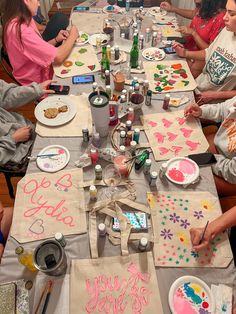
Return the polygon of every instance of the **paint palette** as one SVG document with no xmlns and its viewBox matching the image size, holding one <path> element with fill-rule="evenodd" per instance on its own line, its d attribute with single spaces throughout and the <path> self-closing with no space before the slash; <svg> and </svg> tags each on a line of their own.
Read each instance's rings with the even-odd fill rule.
<svg viewBox="0 0 236 314">
<path fill-rule="evenodd" d="M 75 44 L 77 46 L 81 46 L 87 43 L 88 43 L 89 39 L 89 35 L 86 33 L 82 31 L 79 31 L 79 36 L 76 41 Z"/>
<path fill-rule="evenodd" d="M 165 53 L 162 49 L 151 47 L 153 48 L 149 48 L 145 49 L 142 53 L 142 55 L 146 60 L 153 61 L 159 61 L 164 59 L 165 57 Z"/>
<path fill-rule="evenodd" d="M 68 163 L 70 159 L 70 154 L 67 148 L 63 146 L 59 145 L 52 145 L 46 147 L 40 151 L 38 155 L 58 154 L 54 156 L 44 157 L 38 157 L 36 160 L 37 166 L 43 171 L 48 172 L 52 172 L 50 173 L 56 172 L 64 168 Z"/>
<path fill-rule="evenodd" d="M 195 183 L 198 180 L 199 176 L 199 166 L 192 160 L 188 158 L 182 157 L 176 157 L 171 159 L 162 165 L 162 169 L 164 169 L 165 175 L 171 182 L 181 185 L 186 185 Z"/>
<path fill-rule="evenodd" d="M 198 314 L 211 314 L 215 313 L 215 300 L 213 295 L 210 289 L 206 283 L 198 278 L 193 276 L 184 276 L 177 279 L 172 285 L 169 291 L 169 304 L 172 314 L 181 314 L 185 313 Z"/>
<path fill-rule="evenodd" d="M 104 7 L 103 10 L 104 13 L 120 13 L 125 10 L 122 9 L 122 8 L 116 5 L 108 5 Z"/>
</svg>

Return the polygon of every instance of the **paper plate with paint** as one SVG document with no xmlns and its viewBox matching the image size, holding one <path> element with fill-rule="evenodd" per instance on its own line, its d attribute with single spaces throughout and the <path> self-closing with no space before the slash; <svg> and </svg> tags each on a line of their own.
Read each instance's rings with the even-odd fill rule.
<svg viewBox="0 0 236 314">
<path fill-rule="evenodd" d="M 79 36 L 76 41 L 76 43 L 75 41 L 76 46 L 81 46 L 87 43 L 88 43 L 89 39 L 89 35 L 86 33 L 82 31 L 79 31 Z"/>
<path fill-rule="evenodd" d="M 185 313 L 192 314 L 215 314 L 215 300 L 213 295 L 210 289 L 206 283 L 198 278 L 193 276 L 184 276 L 177 279 L 172 285 L 169 291 L 169 304 L 172 314 L 181 314 Z"/>
<path fill-rule="evenodd" d="M 167 177 L 171 182 L 182 185 L 187 185 L 193 183 L 197 181 L 199 177 L 199 166 L 192 160 L 188 158 L 182 157 L 176 157 L 171 159 L 164 164 L 166 178 Z"/>
<path fill-rule="evenodd" d="M 101 39 L 101 45 L 106 45 L 108 43 L 109 37 L 109 36 L 105 34 L 100 34 L 99 33 L 91 35 L 89 39 L 89 43 L 94 46 L 96 46 L 97 37 L 100 37 Z"/>
<path fill-rule="evenodd" d="M 159 7 L 153 7 L 149 9 L 148 12 L 150 14 L 156 17 L 159 16 L 163 16 L 167 15 L 167 11 L 164 10 Z"/>
<path fill-rule="evenodd" d="M 165 57 L 165 53 L 162 49 L 151 47 L 153 48 L 149 48 L 145 49 L 142 53 L 142 55 L 146 60 L 153 61 L 159 61 L 164 59 Z"/>
<path fill-rule="evenodd" d="M 116 5 L 108 5 L 104 7 L 103 10 L 104 13 L 121 13 L 123 11 L 122 8 Z"/>
<path fill-rule="evenodd" d="M 67 148 L 63 146 L 59 145 L 52 145 L 46 147 L 39 152 L 38 155 L 42 155 L 36 159 L 37 166 L 43 171 L 48 172 L 52 172 L 50 173 L 56 172 L 64 168 L 68 163 L 70 159 L 70 154 Z"/>
</svg>

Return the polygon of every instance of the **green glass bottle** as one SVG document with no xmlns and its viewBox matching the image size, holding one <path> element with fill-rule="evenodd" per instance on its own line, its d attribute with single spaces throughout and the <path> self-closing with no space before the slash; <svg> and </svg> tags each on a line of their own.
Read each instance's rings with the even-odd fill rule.
<svg viewBox="0 0 236 314">
<path fill-rule="evenodd" d="M 104 80 L 105 78 L 105 72 L 106 70 L 110 70 L 110 62 L 108 57 L 107 54 L 106 46 L 102 47 L 102 52 L 101 67 L 101 76 Z"/>
<path fill-rule="evenodd" d="M 130 52 L 130 64 L 131 68 L 137 68 L 138 66 L 139 53 L 138 44 L 138 34 L 135 34 L 133 38 L 133 43 L 132 48 Z"/>
</svg>

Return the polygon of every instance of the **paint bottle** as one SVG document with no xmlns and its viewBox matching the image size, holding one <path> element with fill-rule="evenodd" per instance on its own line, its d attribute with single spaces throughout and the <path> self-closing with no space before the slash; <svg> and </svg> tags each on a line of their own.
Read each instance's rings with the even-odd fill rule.
<svg viewBox="0 0 236 314">
<path fill-rule="evenodd" d="M 146 95 L 146 99 L 145 102 L 146 106 L 151 106 L 152 96 L 152 91 L 150 90 L 148 90 Z"/>
<path fill-rule="evenodd" d="M 146 175 L 149 175 L 150 174 L 151 164 L 152 163 L 151 159 L 146 159 L 144 165 L 143 169 L 143 173 Z"/>
<path fill-rule="evenodd" d="M 113 48 L 111 48 L 110 57 L 110 62 L 114 63 L 115 59 L 115 49 Z"/>
<path fill-rule="evenodd" d="M 150 28 L 146 28 L 145 33 L 145 41 L 146 43 L 150 42 L 151 38 L 151 32 Z"/>
<path fill-rule="evenodd" d="M 56 241 L 58 241 L 62 247 L 65 247 L 66 245 L 66 241 L 64 236 L 61 232 L 57 232 L 54 237 Z"/>
<path fill-rule="evenodd" d="M 128 118 L 127 116 L 128 120 L 130 120 L 132 122 L 133 122 L 135 117 L 134 113 L 134 109 L 131 107 L 129 108 L 128 109 Z"/>
<path fill-rule="evenodd" d="M 105 90 L 108 96 L 109 96 L 109 100 L 111 100 L 111 94 L 112 94 L 111 90 L 111 86 L 110 85 L 106 85 Z"/>
<path fill-rule="evenodd" d="M 110 104 L 109 106 L 110 116 L 110 120 L 109 125 L 112 126 L 116 125 L 119 122 L 118 113 L 119 104 L 117 103 L 115 104 Z"/>
<path fill-rule="evenodd" d="M 124 145 L 125 146 L 126 133 L 123 129 L 120 133 L 120 145 Z"/>
<path fill-rule="evenodd" d="M 156 47 L 157 45 L 157 32 L 153 32 L 152 39 L 151 47 L 152 45 L 152 47 Z"/>
<path fill-rule="evenodd" d="M 126 147 L 123 145 L 122 144 L 119 148 L 119 151 L 121 155 L 125 155 L 126 153 Z"/>
<path fill-rule="evenodd" d="M 156 186 L 157 178 L 158 175 L 156 171 L 152 171 L 150 174 L 149 185 L 152 186 Z"/>
<path fill-rule="evenodd" d="M 102 173 L 102 169 L 101 165 L 97 164 L 94 169 L 95 171 L 95 180 L 102 180 L 102 176 L 103 178 Z"/>
<path fill-rule="evenodd" d="M 125 33 L 121 33 L 120 37 L 122 38 L 120 39 L 125 39 Z"/>
<path fill-rule="evenodd" d="M 127 102 L 126 97 L 125 95 L 121 95 L 120 98 L 120 103 L 124 105 L 126 105 Z"/>
<path fill-rule="evenodd" d="M 129 12 L 130 8 L 130 0 L 126 0 L 125 6 L 126 12 Z"/>
<path fill-rule="evenodd" d="M 109 45 L 107 45 L 107 56 L 110 62 L 111 56 L 111 46 Z M 107 85 L 109 85 L 108 83 Z"/>
<path fill-rule="evenodd" d="M 131 140 L 132 142 L 133 132 L 131 131 L 127 131 L 125 144 L 126 146 L 130 146 Z"/>
<path fill-rule="evenodd" d="M 142 237 L 139 242 L 139 247 L 138 245 L 139 251 L 143 252 L 146 251 L 148 244 L 148 239 L 144 237 Z"/>
<path fill-rule="evenodd" d="M 97 190 L 96 186 L 92 185 L 91 185 L 89 189 L 90 199 L 92 201 L 96 201 L 97 199 Z"/>
<path fill-rule="evenodd" d="M 139 38 L 139 48 L 141 51 L 144 47 L 144 36 L 141 34 Z"/>
<path fill-rule="evenodd" d="M 120 57 L 119 45 L 118 47 L 117 44 L 114 48 L 115 54 L 115 60 L 118 60 Z"/>
<path fill-rule="evenodd" d="M 131 120 L 127 120 L 126 123 L 126 127 L 127 131 L 131 131 L 132 127 L 132 121 Z"/>
<path fill-rule="evenodd" d="M 136 22 L 134 22 L 132 28 L 133 26 L 133 35 L 134 37 L 135 33 L 138 33 L 138 29 L 137 28 L 138 26 Z"/>
<path fill-rule="evenodd" d="M 167 168 L 167 163 L 163 163 L 160 168 L 159 173 L 159 177 L 162 178 L 163 178 L 166 172 Z"/>
<path fill-rule="evenodd" d="M 25 250 L 22 246 L 18 246 L 17 248 L 16 246 L 15 253 L 17 254 L 19 263 L 20 263 L 26 267 L 32 272 L 38 271 L 36 270 L 38 269 L 34 266 L 33 259 L 34 251 L 31 249 L 29 249 Z"/>
<path fill-rule="evenodd" d="M 97 82 L 94 82 L 92 85 L 93 92 L 95 92 L 98 86 Z"/>
<path fill-rule="evenodd" d="M 134 91 L 134 87 L 132 86 L 130 86 L 128 96 L 128 101 L 130 101 L 131 96 Z"/>
<path fill-rule="evenodd" d="M 106 236 L 106 225 L 104 223 L 100 223 L 98 226 L 98 228 L 99 236 L 102 237 Z"/>
<path fill-rule="evenodd" d="M 101 139 L 99 133 L 94 133 L 92 137 L 92 143 L 95 147 L 99 148 L 101 145 Z"/>
<path fill-rule="evenodd" d="M 138 78 L 137 77 L 133 77 L 133 79 L 131 83 L 131 86 L 133 87 L 136 86 L 134 85 L 138 83 Z"/>
<path fill-rule="evenodd" d="M 95 165 L 97 162 L 99 155 L 97 150 L 93 148 L 90 150 L 90 156 L 92 164 Z"/>
<path fill-rule="evenodd" d="M 109 70 L 105 70 L 105 85 L 110 85 L 110 71 Z"/>
<path fill-rule="evenodd" d="M 83 128 L 82 130 L 83 142 L 89 142 L 89 132 L 88 128 Z"/>
<path fill-rule="evenodd" d="M 166 94 L 163 101 L 163 107 L 162 105 L 163 110 L 168 110 L 169 106 L 170 98 L 170 94 Z"/>
<path fill-rule="evenodd" d="M 149 81 L 148 80 L 144 80 L 143 87 L 143 95 L 146 96 L 149 86 Z"/>
<path fill-rule="evenodd" d="M 136 154 L 136 149 L 137 145 L 136 141 L 131 141 L 130 144 L 130 152 L 132 156 L 135 156 Z"/>
<path fill-rule="evenodd" d="M 123 94 L 126 98 L 126 102 L 127 100 L 127 90 L 125 89 L 123 89 L 121 93 L 122 96 Z"/>
<path fill-rule="evenodd" d="M 135 128 L 134 131 L 133 137 L 133 141 L 136 141 L 137 144 L 139 144 L 140 133 L 140 129 L 139 128 Z"/>
<path fill-rule="evenodd" d="M 143 93 L 144 80 L 143 79 L 139 79 L 139 88 L 141 93 Z"/>
</svg>

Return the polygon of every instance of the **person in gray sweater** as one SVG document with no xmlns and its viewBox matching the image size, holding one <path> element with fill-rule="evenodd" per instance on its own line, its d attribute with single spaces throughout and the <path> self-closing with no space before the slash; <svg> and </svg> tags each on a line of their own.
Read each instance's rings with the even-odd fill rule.
<svg viewBox="0 0 236 314">
<path fill-rule="evenodd" d="M 52 81 L 50 80 L 44 82 L 40 84 L 33 83 L 29 86 L 18 86 L 14 84 L 9 84 L 2 80 L 0 80 L 0 166 L 15 170 L 23 169 L 26 164 L 26 158 L 30 151 L 34 140 L 34 125 L 20 114 L 15 112 L 10 112 L 5 110 L 19 107 L 32 101 L 37 99 L 46 93 L 54 93 L 54 91 L 46 89 Z"/>
<path fill-rule="evenodd" d="M 210 146 L 208 150 L 215 155 L 217 162 L 212 167 L 213 172 L 218 194 L 221 196 L 225 196 L 236 195 L 236 96 L 222 103 L 214 104 L 207 104 L 200 107 L 196 104 L 191 104 L 185 108 L 185 116 L 187 117 L 191 115 L 198 118 L 198 117 L 218 122 L 222 122 L 218 130 L 215 134 L 210 134 L 206 136 Z"/>
</svg>

